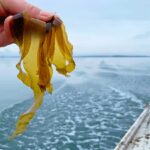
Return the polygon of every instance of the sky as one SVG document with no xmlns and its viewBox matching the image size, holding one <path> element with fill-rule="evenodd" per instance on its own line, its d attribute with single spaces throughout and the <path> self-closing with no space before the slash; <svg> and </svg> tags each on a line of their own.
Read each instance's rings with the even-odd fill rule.
<svg viewBox="0 0 150 150">
<path fill-rule="evenodd" d="M 52 12 L 56 12 L 62 19 L 66 27 L 69 39 L 74 46 L 74 55 L 113 55 L 111 54 L 125 55 L 129 54 L 134 55 L 150 55 L 150 0 L 76 0 L 72 1 L 68 0 L 28 0 L 28 2 L 33 4 L 39 7 L 44 10 Z M 4 55 L 9 53 L 9 55 L 15 55 L 20 53 L 16 45 L 11 45 L 4 48 L 0 48 L 0 55 Z"/>
</svg>

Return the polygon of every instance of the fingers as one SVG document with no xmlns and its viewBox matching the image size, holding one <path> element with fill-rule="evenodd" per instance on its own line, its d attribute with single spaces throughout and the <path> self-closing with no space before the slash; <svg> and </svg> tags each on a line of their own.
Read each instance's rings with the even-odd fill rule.
<svg viewBox="0 0 150 150">
<path fill-rule="evenodd" d="M 13 38 L 11 34 L 10 28 L 10 24 L 12 20 L 12 18 L 14 17 L 10 16 L 6 18 L 4 24 L 3 29 L 0 34 L 0 47 L 2 47 L 10 44 L 14 42 Z"/>
<path fill-rule="evenodd" d="M 12 0 L 5 0 L 4 3 L 4 4 L 7 14 L 8 15 L 12 14 L 13 15 L 17 13 L 24 12 L 24 11 L 28 13 L 31 17 L 41 20 L 45 22 L 47 22 L 52 19 L 53 15 L 57 21 L 58 22 L 62 23 L 62 22 L 59 16 L 58 16 L 54 13 L 50 13 L 42 10 L 35 6 L 29 3 L 24 0 L 13 0 L 13 7 L 12 4 Z"/>
<path fill-rule="evenodd" d="M 54 13 L 47 12 L 42 10 L 37 7 L 32 5 L 32 4 L 27 3 L 27 4 L 24 11 L 28 12 L 31 17 L 44 21 L 44 22 L 48 22 L 49 21 L 54 17 L 57 21 L 58 22 L 62 23 L 62 22 L 59 16 L 58 16 Z"/>
<path fill-rule="evenodd" d="M 45 11 L 43 11 L 36 7 L 28 3 L 24 0 L 20 1 L 14 0 L 13 6 L 12 8 L 12 4 L 10 0 L 7 0 L 8 4 L 7 2 L 6 5 L 5 5 L 7 9 L 5 10 L 7 10 L 7 14 L 10 15 L 10 14 L 14 14 L 25 11 L 28 12 L 31 17 L 41 20 L 45 22 L 49 22 L 54 16 L 54 19 L 53 24 L 56 26 L 60 25 L 62 22 L 62 21 L 59 16 L 54 13 L 50 13 Z M 4 25 L 0 25 L 0 47 L 8 45 L 14 42 L 13 38 L 11 34 L 10 27 L 10 23 L 12 19 L 12 16 L 10 16 L 6 18 L 4 22 Z"/>
<path fill-rule="evenodd" d="M 0 47 L 1 47 L 14 43 L 14 40 L 11 33 L 10 28 L 10 24 L 13 18 L 13 16 L 10 16 L 6 18 L 4 22 L 4 25 L 0 25 Z M 50 21 L 54 16 L 54 19 L 53 24 L 56 26 L 60 25 L 62 23 L 61 19 L 57 15 L 53 13 L 50 13 L 42 11 L 41 12 L 39 15 L 39 18 L 37 18 L 46 22 Z"/>
<path fill-rule="evenodd" d="M 52 19 L 54 15 L 54 13 L 49 13 L 45 11 L 43 11 L 41 10 L 38 16 L 38 20 L 39 19 L 46 22 Z"/>
<path fill-rule="evenodd" d="M 63 22 L 62 21 L 59 16 L 54 13 L 50 13 L 45 11 L 40 11 L 38 18 L 39 19 L 43 21 L 48 22 L 54 17 L 54 25 L 58 26 L 59 25 Z"/>
</svg>

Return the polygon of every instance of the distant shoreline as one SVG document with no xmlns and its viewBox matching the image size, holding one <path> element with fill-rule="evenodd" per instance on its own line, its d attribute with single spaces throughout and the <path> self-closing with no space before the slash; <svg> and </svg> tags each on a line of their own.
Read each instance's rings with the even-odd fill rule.
<svg viewBox="0 0 150 150">
<path fill-rule="evenodd" d="M 72 57 L 78 58 L 83 57 L 83 58 L 90 57 L 102 57 L 100 58 L 106 57 L 110 57 L 120 58 L 124 58 L 128 57 L 126 58 L 131 57 L 139 57 L 137 58 L 142 57 L 150 57 L 150 56 L 142 55 L 76 55 Z M 20 58 L 20 56 L 0 56 L 0 58 Z"/>
<path fill-rule="evenodd" d="M 73 56 L 76 57 L 150 57 L 150 56 L 140 55 L 85 55 L 81 56 Z"/>
</svg>

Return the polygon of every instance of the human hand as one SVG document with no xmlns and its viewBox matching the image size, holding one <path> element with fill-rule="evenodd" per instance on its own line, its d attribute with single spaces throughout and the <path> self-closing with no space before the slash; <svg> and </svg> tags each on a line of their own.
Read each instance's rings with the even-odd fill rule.
<svg viewBox="0 0 150 150">
<path fill-rule="evenodd" d="M 47 12 L 40 9 L 28 3 L 24 0 L 0 0 L 0 17 L 6 17 L 3 24 L 2 22 L 0 25 L 0 47 L 1 47 L 14 43 L 14 40 L 11 34 L 10 28 L 10 24 L 13 18 L 13 15 L 20 13 L 24 11 L 28 12 L 28 14 L 32 17 L 46 22 L 52 19 L 53 16 L 57 21 L 59 23 L 63 22 L 61 20 L 56 14 Z"/>
</svg>

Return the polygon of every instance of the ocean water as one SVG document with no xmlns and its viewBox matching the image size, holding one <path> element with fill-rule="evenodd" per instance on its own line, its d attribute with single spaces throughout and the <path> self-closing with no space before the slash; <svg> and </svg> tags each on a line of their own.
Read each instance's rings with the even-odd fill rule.
<svg viewBox="0 0 150 150">
<path fill-rule="evenodd" d="M 54 87 L 54 91 L 52 95 L 46 94 L 44 99 L 44 103 L 30 124 L 26 132 L 12 141 L 9 141 L 8 138 L 15 128 L 15 124 L 19 115 L 27 109 L 31 104 L 33 100 L 32 92 L 17 79 L 17 72 L 15 65 L 19 58 L 0 58 L 0 150 L 113 150 L 122 137 L 143 110 L 145 105 L 150 102 L 150 58 L 146 57 L 140 58 L 122 58 L 116 57 L 112 58 L 94 57 L 82 57 L 80 58 L 75 58 L 77 66 L 75 71 L 67 78 L 64 77 L 55 73 L 53 81 Z"/>
</svg>

